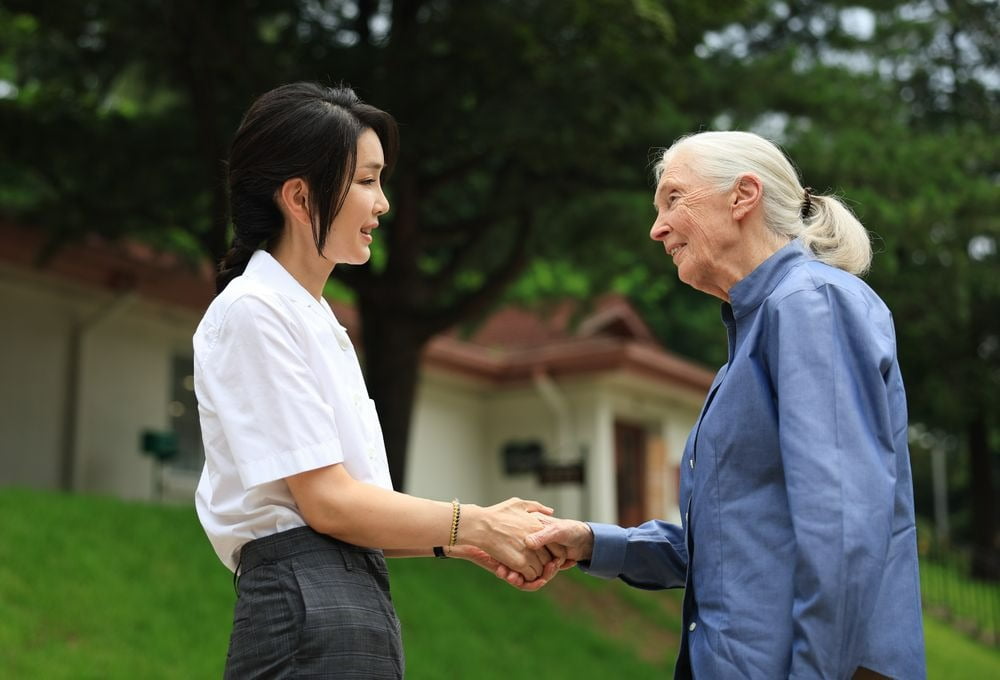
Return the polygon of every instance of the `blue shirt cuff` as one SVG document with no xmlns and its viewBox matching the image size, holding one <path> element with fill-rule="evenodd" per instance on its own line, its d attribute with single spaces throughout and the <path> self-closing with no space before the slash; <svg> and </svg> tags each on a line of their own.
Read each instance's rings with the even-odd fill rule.
<svg viewBox="0 0 1000 680">
<path fill-rule="evenodd" d="M 589 563 L 581 563 L 580 568 L 585 572 L 597 577 L 612 579 L 619 577 L 623 571 L 627 547 L 627 529 L 615 525 L 596 523 L 588 523 L 594 535 L 594 542 L 592 555 Z"/>
</svg>

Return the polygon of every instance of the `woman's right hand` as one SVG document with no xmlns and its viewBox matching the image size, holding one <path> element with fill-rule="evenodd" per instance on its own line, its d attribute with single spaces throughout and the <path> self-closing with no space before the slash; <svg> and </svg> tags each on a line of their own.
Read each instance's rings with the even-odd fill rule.
<svg viewBox="0 0 1000 680">
<path fill-rule="evenodd" d="M 549 515 L 553 513 L 553 509 L 534 501 L 527 501 L 517 498 L 512 498 L 489 507 L 463 504 L 457 542 L 476 546 L 488 553 L 508 568 L 523 575 L 526 581 L 532 581 L 543 575 L 545 565 L 553 561 L 553 556 L 545 546 L 535 549 L 527 548 L 524 540 L 526 536 L 542 529 L 544 525 L 534 513 Z"/>
</svg>

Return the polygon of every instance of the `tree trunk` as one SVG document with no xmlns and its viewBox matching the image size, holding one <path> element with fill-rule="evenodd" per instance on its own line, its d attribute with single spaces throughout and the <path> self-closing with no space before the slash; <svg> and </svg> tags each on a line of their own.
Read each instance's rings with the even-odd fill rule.
<svg viewBox="0 0 1000 680">
<path fill-rule="evenodd" d="M 391 477 L 395 490 L 404 491 L 409 434 L 419 372 L 420 355 L 426 340 L 414 334 L 412 329 L 392 311 L 391 306 L 368 300 L 359 300 L 359 310 L 362 326 L 366 383 L 371 397 L 377 405 L 385 443 Z"/>
<path fill-rule="evenodd" d="M 972 575 L 977 578 L 988 580 L 1000 580 L 1000 564 L 997 560 L 995 546 L 996 522 L 993 489 L 993 475 L 989 442 L 989 429 L 985 419 L 980 412 L 967 427 L 968 444 L 970 459 L 973 536 Z"/>
</svg>

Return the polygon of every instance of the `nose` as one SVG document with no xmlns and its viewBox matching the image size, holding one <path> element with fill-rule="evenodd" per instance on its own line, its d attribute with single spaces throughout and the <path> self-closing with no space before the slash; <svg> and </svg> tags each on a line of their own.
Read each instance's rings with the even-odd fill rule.
<svg viewBox="0 0 1000 680">
<path fill-rule="evenodd" d="M 671 230 L 667 224 L 658 216 L 654 221 L 650 230 L 650 238 L 655 241 L 663 241 L 669 234 Z"/>
<path fill-rule="evenodd" d="M 389 212 L 390 206 L 389 202 L 380 186 L 378 196 L 375 202 L 373 212 L 375 216 L 380 216 Z"/>
</svg>

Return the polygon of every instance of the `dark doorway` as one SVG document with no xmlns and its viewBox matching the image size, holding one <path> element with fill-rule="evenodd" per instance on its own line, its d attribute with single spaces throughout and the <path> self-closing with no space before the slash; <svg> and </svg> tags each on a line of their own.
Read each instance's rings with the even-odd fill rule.
<svg viewBox="0 0 1000 680">
<path fill-rule="evenodd" d="M 615 422 L 615 447 L 618 523 L 622 526 L 627 527 L 636 526 L 647 519 L 646 514 L 646 430 L 640 426 L 619 422 Z"/>
</svg>

